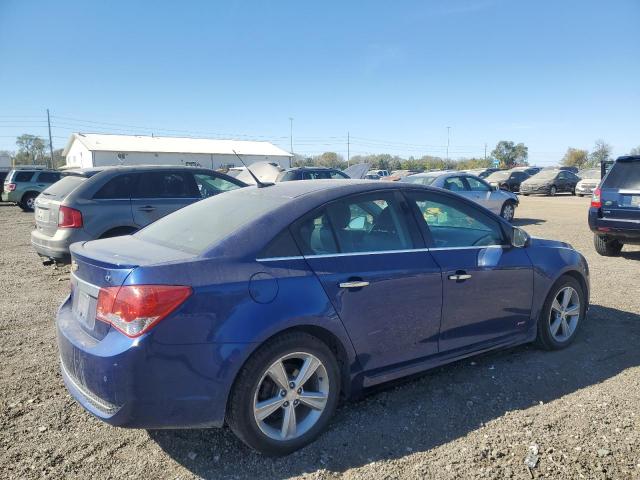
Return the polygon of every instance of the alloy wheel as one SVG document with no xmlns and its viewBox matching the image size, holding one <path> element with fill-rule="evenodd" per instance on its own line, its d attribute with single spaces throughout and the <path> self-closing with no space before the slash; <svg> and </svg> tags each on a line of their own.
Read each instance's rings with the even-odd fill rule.
<svg viewBox="0 0 640 480">
<path fill-rule="evenodd" d="M 503 207 L 502 216 L 505 220 L 509 221 L 509 222 L 513 220 L 515 212 L 515 208 L 512 204 L 508 204 Z"/>
<path fill-rule="evenodd" d="M 580 298 L 577 291 L 572 286 L 566 286 L 557 293 L 552 303 L 549 318 L 549 323 L 551 336 L 558 342 L 565 342 L 572 336 L 577 327 L 581 311 Z"/>
<path fill-rule="evenodd" d="M 26 201 L 25 203 L 27 208 L 31 210 L 33 210 L 35 206 L 35 197 L 31 196 L 29 196 Z"/>
<path fill-rule="evenodd" d="M 258 383 L 255 393 L 253 406 L 254 418 L 260 430 L 270 438 L 280 441 L 290 440 L 300 437 L 310 430 L 318 421 L 326 407 L 329 394 L 329 379 L 326 368 L 318 358 L 310 353 L 296 352 L 281 357 L 268 368 Z"/>
</svg>

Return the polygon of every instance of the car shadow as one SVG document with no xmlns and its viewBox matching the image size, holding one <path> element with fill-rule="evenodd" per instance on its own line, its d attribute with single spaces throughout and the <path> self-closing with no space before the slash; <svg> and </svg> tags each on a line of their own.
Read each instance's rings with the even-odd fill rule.
<svg viewBox="0 0 640 480">
<path fill-rule="evenodd" d="M 640 260 L 640 250 L 632 251 L 625 251 L 623 250 L 620 254 L 620 256 L 626 259 L 633 260 Z"/>
<path fill-rule="evenodd" d="M 543 219 L 533 218 L 523 218 L 517 217 L 519 218 L 514 218 L 511 223 L 512 225 L 520 227 L 530 225 L 540 225 L 546 222 L 547 221 Z"/>
<path fill-rule="evenodd" d="M 322 470 L 341 472 L 376 461 L 396 459 L 416 452 L 425 451 L 464 436 L 506 413 L 553 401 L 571 393 L 614 377 L 626 369 L 640 365 L 640 350 L 636 347 L 640 332 L 640 315 L 597 305 L 593 305 L 572 346 L 560 351 L 546 352 L 529 345 L 490 353 L 435 369 L 418 378 L 368 396 L 364 400 L 344 404 L 338 410 L 327 431 L 315 442 L 302 450 L 283 458 L 269 458 L 253 452 L 236 439 L 228 429 L 161 431 L 148 431 L 150 437 L 172 458 L 198 477 L 207 478 L 283 478 Z"/>
</svg>

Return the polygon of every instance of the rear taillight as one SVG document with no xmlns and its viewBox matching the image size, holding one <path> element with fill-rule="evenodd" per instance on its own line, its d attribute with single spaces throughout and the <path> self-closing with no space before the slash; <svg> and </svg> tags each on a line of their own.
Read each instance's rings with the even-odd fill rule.
<svg viewBox="0 0 640 480">
<path fill-rule="evenodd" d="M 60 206 L 58 218 L 58 228 L 81 228 L 83 224 L 82 216 L 81 212 L 75 209 L 68 207 L 64 206 Z"/>
<path fill-rule="evenodd" d="M 601 208 L 602 207 L 601 196 L 601 192 L 600 188 L 597 188 L 593 191 L 591 203 L 591 207 L 597 208 Z"/>
<path fill-rule="evenodd" d="M 187 286 L 155 285 L 138 285 L 136 286 L 108 287 L 100 289 L 97 302 L 96 319 L 108 323 L 129 337 L 137 337 L 148 331 L 156 324 L 180 306 L 192 294 L 192 289 Z"/>
<path fill-rule="evenodd" d="M 16 187 L 16 184 L 14 183 L 10 183 L 5 185 L 5 190 L 9 192 L 11 191 L 15 191 Z"/>
</svg>

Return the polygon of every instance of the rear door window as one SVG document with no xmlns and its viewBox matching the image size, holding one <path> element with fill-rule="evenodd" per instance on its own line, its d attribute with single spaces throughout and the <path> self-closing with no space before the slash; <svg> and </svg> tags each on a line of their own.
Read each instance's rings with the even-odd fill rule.
<svg viewBox="0 0 640 480">
<path fill-rule="evenodd" d="M 19 172 L 16 172 L 13 178 L 13 182 L 30 182 L 35 172 L 21 171 L 17 171 Z"/>
<path fill-rule="evenodd" d="M 107 199 L 129 199 L 132 193 L 136 175 L 132 174 L 123 174 L 115 177 L 106 182 L 94 195 L 94 199 L 106 200 Z"/>
<path fill-rule="evenodd" d="M 465 177 L 465 179 L 471 191 L 482 192 L 486 192 L 491 190 L 489 186 L 485 183 L 473 177 Z"/>
<path fill-rule="evenodd" d="M 331 177 L 330 173 L 327 171 L 305 171 L 304 174 L 304 179 L 330 179 Z"/>
<path fill-rule="evenodd" d="M 137 185 L 134 195 L 135 198 L 200 198 L 200 194 L 193 176 L 190 172 L 165 172 L 151 171 L 139 174 Z"/>
<path fill-rule="evenodd" d="M 461 177 L 452 177 L 445 179 L 444 184 L 445 189 L 456 192 L 457 191 L 463 191 L 467 189 L 467 188 Z"/>
<path fill-rule="evenodd" d="M 293 232 L 304 255 L 322 255 L 340 253 L 377 252 L 414 249 L 414 239 L 405 215 L 400 205 L 400 197 L 391 192 L 377 192 L 379 193 L 354 196 L 333 202 L 323 209 L 310 214 L 294 224 Z"/>
<path fill-rule="evenodd" d="M 640 160 L 636 160 L 634 161 L 628 161 L 624 162 L 620 161 L 616 162 L 605 179 L 603 185 L 604 188 L 636 189 L 640 189 Z"/>
<path fill-rule="evenodd" d="M 60 178 L 60 173 L 58 172 L 40 172 L 37 180 L 38 182 L 47 183 L 53 183 L 57 182 Z"/>
</svg>

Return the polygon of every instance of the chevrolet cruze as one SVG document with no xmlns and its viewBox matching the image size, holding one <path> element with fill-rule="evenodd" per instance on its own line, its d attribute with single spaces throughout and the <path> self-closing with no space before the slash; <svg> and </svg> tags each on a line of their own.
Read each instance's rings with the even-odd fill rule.
<svg viewBox="0 0 640 480">
<path fill-rule="evenodd" d="M 111 425 L 141 428 L 195 428 L 228 426 L 250 447 L 270 455 L 284 455 L 309 443 L 325 429 L 341 397 L 351 398 L 376 385 L 479 353 L 534 341 L 546 349 L 559 349 L 571 344 L 585 316 L 589 299 L 589 274 L 586 259 L 566 243 L 533 238 L 476 203 L 444 190 L 404 183 L 332 180 L 316 180 L 234 190 L 188 206 L 131 235 L 76 244 L 71 246 L 72 264 L 71 293 L 59 309 L 56 322 L 62 374 L 68 390 L 86 410 Z"/>
</svg>

